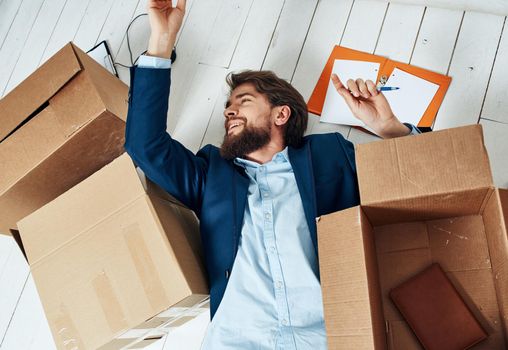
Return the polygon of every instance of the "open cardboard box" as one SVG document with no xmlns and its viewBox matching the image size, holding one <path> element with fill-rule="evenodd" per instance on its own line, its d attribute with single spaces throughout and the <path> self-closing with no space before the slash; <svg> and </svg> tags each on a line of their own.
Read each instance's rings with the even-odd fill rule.
<svg viewBox="0 0 508 350">
<path fill-rule="evenodd" d="M 119 349 L 137 344 L 137 348 L 154 340 L 153 333 L 148 340 L 142 330 L 173 323 L 170 315 L 157 315 L 178 303 L 177 308 L 190 307 L 206 299 L 209 293 L 202 260 L 198 223 L 194 214 L 148 180 L 144 184 L 129 156 L 125 153 L 71 189 L 18 222 L 19 234 L 56 344 L 58 349 L 98 349 Z M 134 328 L 138 330 L 127 335 L 121 335 Z M 151 327 L 144 322 L 150 319 Z"/>
<path fill-rule="evenodd" d="M 390 290 L 435 262 L 439 262 L 452 282 L 489 335 L 488 339 L 470 349 L 506 350 L 508 339 L 508 242 L 506 223 L 508 219 L 508 191 L 494 188 L 481 126 L 475 125 L 360 145 L 356 146 L 356 160 L 362 205 L 323 216 L 318 221 L 320 267 L 325 319 L 329 349 L 387 349 L 400 350 L 423 349 L 387 295 Z"/>
<path fill-rule="evenodd" d="M 9 234 L 10 229 L 15 229 L 17 221 L 58 196 L 116 158 L 124 151 L 123 147 L 127 110 L 128 87 L 73 44 L 68 43 L 0 101 L 0 188 L 0 233 Z"/>
</svg>

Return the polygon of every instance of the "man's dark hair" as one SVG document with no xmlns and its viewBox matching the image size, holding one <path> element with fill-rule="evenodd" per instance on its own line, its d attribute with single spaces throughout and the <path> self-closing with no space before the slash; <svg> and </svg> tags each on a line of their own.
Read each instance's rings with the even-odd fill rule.
<svg viewBox="0 0 508 350">
<path fill-rule="evenodd" d="M 290 117 L 284 128 L 284 138 L 286 146 L 298 147 L 301 145 L 308 121 L 308 113 L 307 106 L 303 97 L 290 83 L 278 77 L 271 71 L 258 71 L 247 70 L 237 73 L 229 73 L 225 80 L 230 88 L 230 95 L 237 86 L 246 83 L 252 83 L 258 93 L 265 95 L 270 103 L 271 107 L 286 105 L 290 106 L 291 112 Z"/>
</svg>

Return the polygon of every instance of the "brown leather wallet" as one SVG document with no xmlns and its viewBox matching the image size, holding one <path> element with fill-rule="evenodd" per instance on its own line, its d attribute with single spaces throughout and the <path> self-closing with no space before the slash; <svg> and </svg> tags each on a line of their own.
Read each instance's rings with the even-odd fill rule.
<svg viewBox="0 0 508 350">
<path fill-rule="evenodd" d="M 438 263 L 434 263 L 422 272 L 390 291 L 390 297 L 414 332 L 421 343 L 426 350 L 461 350 L 466 349 L 485 339 L 487 334 L 467 306 Z"/>
</svg>

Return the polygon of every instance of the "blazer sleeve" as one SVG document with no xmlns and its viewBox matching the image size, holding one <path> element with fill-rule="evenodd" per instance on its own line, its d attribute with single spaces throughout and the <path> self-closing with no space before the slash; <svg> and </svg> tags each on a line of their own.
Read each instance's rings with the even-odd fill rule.
<svg viewBox="0 0 508 350">
<path fill-rule="evenodd" d="M 126 126 L 124 147 L 126 151 L 149 179 L 160 186 L 199 215 L 206 179 L 207 159 L 203 151 L 195 155 L 167 133 L 167 117 L 170 86 L 170 69 L 150 68 L 140 68 L 134 65 L 130 70 L 130 79 L 129 102 Z"/>
</svg>

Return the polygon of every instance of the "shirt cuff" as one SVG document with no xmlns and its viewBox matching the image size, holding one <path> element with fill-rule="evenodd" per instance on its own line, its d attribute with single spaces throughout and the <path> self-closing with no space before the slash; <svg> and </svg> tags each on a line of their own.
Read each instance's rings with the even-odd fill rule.
<svg viewBox="0 0 508 350">
<path fill-rule="evenodd" d="M 140 68 L 148 68 L 167 69 L 171 67 L 171 60 L 166 58 L 152 56 L 142 55 L 139 58 L 138 65 L 136 65 Z"/>
<path fill-rule="evenodd" d="M 417 135 L 422 133 L 417 127 L 409 123 L 402 123 L 407 127 L 411 130 L 411 131 L 409 135 Z"/>
</svg>

